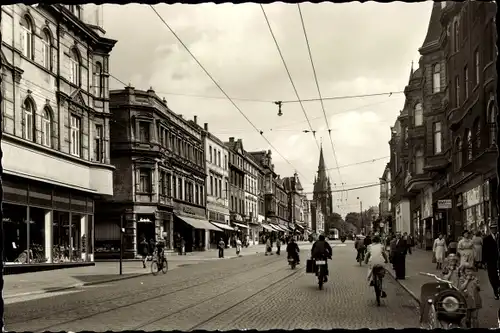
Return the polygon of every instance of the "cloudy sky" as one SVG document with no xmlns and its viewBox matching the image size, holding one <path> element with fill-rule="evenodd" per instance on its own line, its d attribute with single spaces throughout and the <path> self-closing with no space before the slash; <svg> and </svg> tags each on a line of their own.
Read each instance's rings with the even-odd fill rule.
<svg viewBox="0 0 500 333">
<path fill-rule="evenodd" d="M 381 96 L 323 101 L 330 126 L 339 169 L 334 169 L 336 164 L 320 102 L 315 101 L 302 103 L 319 142 L 322 138 L 326 162 L 335 190 L 345 189 L 377 183 L 387 161 L 390 128 L 405 100 L 401 93 L 388 93 L 402 91 L 408 80 L 412 60 L 418 62 L 418 50 L 424 39 L 433 2 L 411 4 L 399 2 L 387 4 L 354 2 L 345 4 L 302 4 L 301 8 L 321 91 L 323 97 L 387 93 Z M 272 101 L 297 99 L 267 25 L 259 4 L 226 5 L 162 5 L 154 7 L 237 105 L 288 162 L 273 150 L 274 169 L 283 176 L 291 176 L 297 169 L 306 192 L 312 192 L 312 184 L 318 165 L 319 150 L 312 134 L 302 132 L 310 129 L 299 103 L 283 104 L 283 116 L 279 117 Z M 230 137 L 242 138 L 246 151 L 272 149 L 269 145 L 217 88 L 148 5 L 108 5 L 104 6 L 104 26 L 108 37 L 119 40 L 111 55 L 110 74 L 140 90 L 152 87 L 161 97 L 165 97 L 172 109 L 188 118 L 197 115 L 200 123 L 209 123 L 209 130 L 225 141 Z M 314 99 L 318 96 L 297 5 L 277 3 L 264 7 L 301 99 Z M 343 215 L 350 211 L 359 211 L 359 199 L 364 206 L 377 205 L 379 188 L 375 187 L 334 194 L 334 209 Z M 123 89 L 123 84 L 111 78 L 111 89 Z M 378 161 L 352 166 L 348 165 L 372 159 Z"/>
</svg>

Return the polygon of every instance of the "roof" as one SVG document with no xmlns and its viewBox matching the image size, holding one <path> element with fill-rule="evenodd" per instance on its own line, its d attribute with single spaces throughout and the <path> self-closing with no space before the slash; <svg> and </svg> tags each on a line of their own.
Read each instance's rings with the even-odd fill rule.
<svg viewBox="0 0 500 333">
<path fill-rule="evenodd" d="M 440 38 L 441 34 L 441 30 L 442 28 L 440 20 L 441 12 L 441 2 L 434 2 L 431 13 L 427 30 L 427 33 L 421 48 L 425 48 L 429 46 L 438 42 Z"/>
</svg>

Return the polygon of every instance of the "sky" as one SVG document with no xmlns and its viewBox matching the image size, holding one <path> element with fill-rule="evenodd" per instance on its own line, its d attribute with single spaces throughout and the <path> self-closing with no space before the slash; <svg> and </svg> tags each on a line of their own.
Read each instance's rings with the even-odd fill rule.
<svg viewBox="0 0 500 333">
<path fill-rule="evenodd" d="M 412 61 L 418 64 L 418 49 L 424 40 L 433 2 L 407 3 L 362 3 L 357 2 L 337 4 L 327 2 L 320 4 L 304 3 L 300 5 L 322 98 L 382 93 L 378 96 L 330 100 L 324 100 L 323 105 L 331 132 L 330 138 L 320 101 L 303 102 L 304 109 L 317 138 L 303 131 L 310 128 L 288 76 L 259 5 L 249 4 L 155 5 L 155 9 L 246 116 L 272 144 L 272 148 L 210 79 L 155 13 L 149 5 L 104 5 L 103 20 L 106 37 L 118 40 L 110 59 L 110 74 L 120 80 L 110 79 L 110 89 L 122 89 L 124 82 L 144 91 L 151 87 L 161 97 L 165 97 L 171 109 L 190 120 L 196 115 L 200 124 L 207 123 L 210 131 L 225 142 L 230 137 L 241 138 L 246 151 L 272 150 L 275 170 L 281 177 L 292 176 L 296 170 L 306 193 L 312 193 L 319 157 L 319 144 L 323 146 L 325 159 L 334 192 L 334 210 L 343 216 L 352 211 L 359 211 L 361 201 L 363 209 L 379 204 L 379 186 L 342 192 L 346 189 L 378 183 L 388 160 L 390 129 L 404 104 L 403 90 L 408 81 Z M 297 4 L 275 3 L 263 6 L 301 100 L 318 99 L 318 94 Z M 278 108 L 272 101 L 295 101 L 282 106 L 282 116 L 278 116 Z M 367 160 L 376 161 L 351 166 Z"/>
</svg>

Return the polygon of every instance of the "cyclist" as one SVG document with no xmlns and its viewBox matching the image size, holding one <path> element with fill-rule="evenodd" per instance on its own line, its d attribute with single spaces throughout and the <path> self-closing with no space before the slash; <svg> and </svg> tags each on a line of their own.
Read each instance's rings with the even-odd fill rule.
<svg viewBox="0 0 500 333">
<path fill-rule="evenodd" d="M 159 263 L 163 263 L 163 259 L 165 258 L 165 252 L 164 250 L 166 246 L 166 240 L 162 238 L 159 238 L 156 243 L 156 248 L 158 260 Z"/>
<path fill-rule="evenodd" d="M 379 273 L 380 270 L 383 270 L 385 274 L 385 265 L 388 261 L 388 257 L 385 251 L 383 244 L 381 244 L 380 236 L 374 236 L 372 242 L 373 243 L 368 246 L 366 255 L 365 262 L 370 264 L 367 278 L 370 283 L 370 286 L 373 286 L 373 275 Z M 386 293 L 382 290 L 381 295 L 382 293 L 382 298 L 386 297 Z"/>
</svg>

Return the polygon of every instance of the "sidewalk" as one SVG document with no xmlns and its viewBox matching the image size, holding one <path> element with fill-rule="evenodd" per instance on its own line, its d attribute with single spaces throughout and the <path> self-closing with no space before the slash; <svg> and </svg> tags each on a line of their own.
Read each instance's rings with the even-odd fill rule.
<svg viewBox="0 0 500 333">
<path fill-rule="evenodd" d="M 420 303 L 420 288 L 425 283 L 434 281 L 431 277 L 420 275 L 419 272 L 426 272 L 440 275 L 440 271 L 436 270 L 435 266 L 432 262 L 432 252 L 418 249 L 414 249 L 411 255 L 407 255 L 406 260 L 406 276 L 405 280 L 398 280 L 396 281 Z M 481 328 L 490 328 L 497 327 L 497 312 L 500 305 L 500 301 L 494 300 L 493 292 L 491 287 L 485 270 L 478 270 L 477 275 L 481 284 L 481 295 L 483 303 L 483 307 L 480 311 L 479 315 L 480 325 Z M 388 270 L 392 277 L 396 277 L 392 268 Z"/>
<path fill-rule="evenodd" d="M 143 275 L 150 274 L 150 264 L 144 270 L 140 261 L 123 261 L 123 275 L 119 275 L 119 261 L 112 261 L 96 262 L 95 266 L 62 269 L 4 276 L 4 287 L 3 294 L 5 300 L 26 296 L 66 290 L 82 286 L 99 284 L 137 277 Z M 208 251 L 191 253 L 188 255 L 182 256 L 175 254 L 168 254 L 169 270 L 180 268 L 183 266 L 196 264 L 213 260 L 219 260 L 217 250 L 210 250 Z M 264 245 L 255 245 L 247 248 L 243 248 L 240 254 L 242 256 L 249 255 L 253 255 L 264 252 Z M 222 260 L 232 259 L 237 257 L 234 248 L 225 250 L 225 258 Z"/>
</svg>

